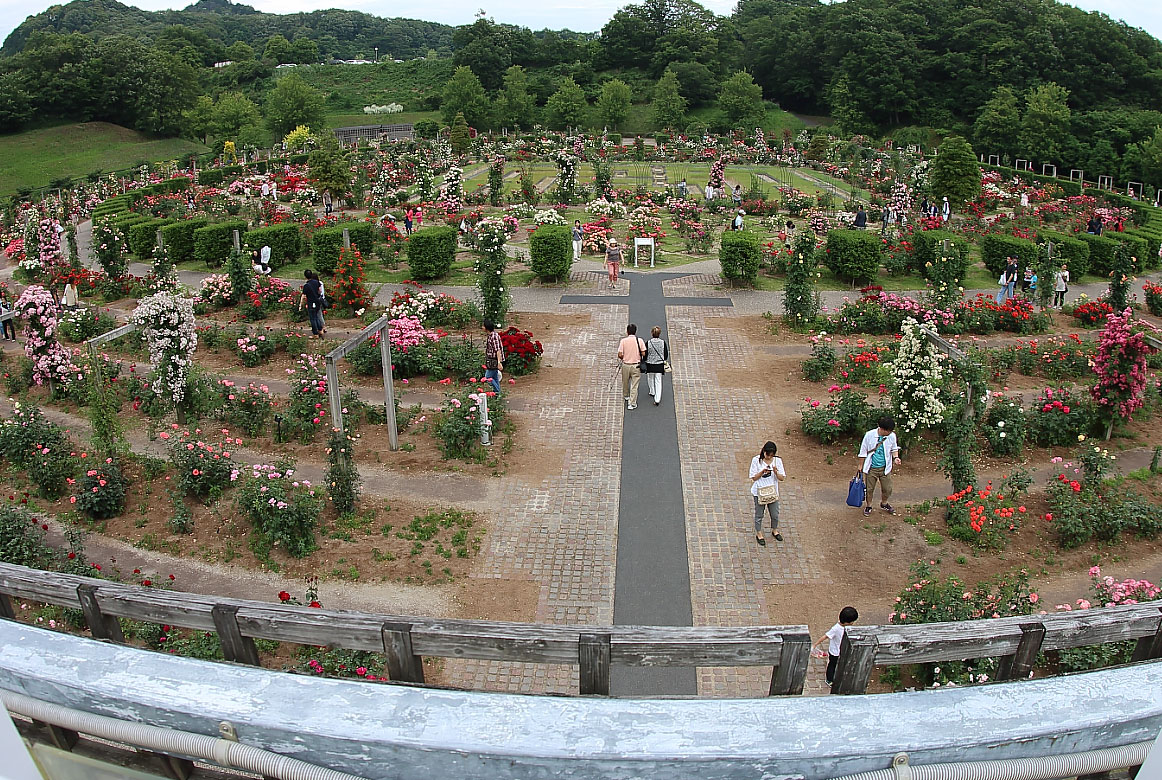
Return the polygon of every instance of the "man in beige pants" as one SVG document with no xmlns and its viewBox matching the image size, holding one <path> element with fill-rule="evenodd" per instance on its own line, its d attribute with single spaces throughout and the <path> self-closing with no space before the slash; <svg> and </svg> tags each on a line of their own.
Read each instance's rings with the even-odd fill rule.
<svg viewBox="0 0 1162 780">
<path fill-rule="evenodd" d="M 627 336 L 620 340 L 617 356 L 621 362 L 620 368 L 622 381 L 623 395 L 628 405 L 626 410 L 635 410 L 637 403 L 638 392 L 641 375 L 640 363 L 645 353 L 645 344 L 636 334 L 636 325 L 631 323 L 627 327 Z"/>
</svg>

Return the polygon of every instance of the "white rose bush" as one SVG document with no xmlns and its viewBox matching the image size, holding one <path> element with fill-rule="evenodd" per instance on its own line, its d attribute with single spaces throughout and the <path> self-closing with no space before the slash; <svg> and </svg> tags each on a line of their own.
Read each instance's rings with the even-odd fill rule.
<svg viewBox="0 0 1162 780">
<path fill-rule="evenodd" d="M 184 399 L 192 358 L 198 344 L 192 300 L 167 291 L 162 291 L 144 298 L 130 320 L 145 333 L 154 370 L 152 390 L 178 407 Z"/>
<path fill-rule="evenodd" d="M 944 379 L 943 356 L 926 338 L 925 332 L 934 332 L 930 325 L 918 323 L 914 318 L 909 317 L 904 321 L 896 359 L 888 365 L 893 382 L 893 398 L 897 423 L 902 433 L 907 434 L 919 429 L 939 426 L 943 421 L 945 405 L 939 396 Z"/>
</svg>

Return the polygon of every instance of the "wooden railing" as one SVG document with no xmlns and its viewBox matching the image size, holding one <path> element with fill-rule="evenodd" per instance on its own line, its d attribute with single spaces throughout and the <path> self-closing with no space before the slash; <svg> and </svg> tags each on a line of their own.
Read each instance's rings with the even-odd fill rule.
<svg viewBox="0 0 1162 780">
<path fill-rule="evenodd" d="M 221 598 L 117 583 L 0 563 L 0 617 L 15 619 L 10 597 L 80 609 L 94 638 L 124 643 L 119 618 L 218 632 L 225 660 L 257 665 L 259 661 L 255 638 L 383 653 L 391 681 L 424 683 L 422 656 L 549 664 L 577 664 L 580 694 L 608 695 L 610 666 L 772 666 L 770 695 L 799 695 L 804 687 L 811 641 L 806 626 L 740 627 L 568 626 L 390 616 L 362 612 L 316 609 L 257 601 Z"/>
<path fill-rule="evenodd" d="M 831 693 L 857 694 L 866 692 L 874 667 L 964 660 L 987 657 L 1001 657 L 997 680 L 1021 679 L 1029 675 L 1040 652 L 1082 647 L 1127 640 L 1138 640 L 1132 658 L 1134 662 L 1162 658 L 1162 604 L 1146 602 L 1142 604 L 1048 614 L 973 621 L 891 626 L 848 627 L 843 639 Z"/>
</svg>

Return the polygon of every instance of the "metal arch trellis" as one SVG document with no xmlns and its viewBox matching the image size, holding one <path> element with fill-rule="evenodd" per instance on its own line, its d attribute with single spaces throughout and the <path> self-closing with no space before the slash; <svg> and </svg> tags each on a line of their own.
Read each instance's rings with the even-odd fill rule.
<svg viewBox="0 0 1162 780">
<path fill-rule="evenodd" d="M 327 389 L 334 428 L 344 430 L 343 414 L 336 361 L 342 358 L 368 339 L 378 334 L 380 338 L 380 351 L 384 389 L 384 400 L 390 450 L 394 451 L 398 450 L 398 432 L 396 428 L 396 417 L 390 344 L 387 331 L 391 320 L 391 314 L 386 314 L 325 355 L 327 382 Z"/>
</svg>

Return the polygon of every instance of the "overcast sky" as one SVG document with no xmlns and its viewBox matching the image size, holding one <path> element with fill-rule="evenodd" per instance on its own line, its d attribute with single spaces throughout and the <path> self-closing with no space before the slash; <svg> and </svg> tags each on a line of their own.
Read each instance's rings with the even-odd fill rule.
<svg viewBox="0 0 1162 780">
<path fill-rule="evenodd" d="M 490 7 L 481 0 L 396 0 L 392 3 L 381 0 L 252 0 L 248 4 L 262 11 L 281 13 L 337 7 L 359 10 L 383 16 L 415 18 L 455 25 L 470 23 L 481 6 L 497 21 L 527 26 L 533 29 L 571 29 L 577 31 L 598 31 L 618 8 L 626 3 L 616 0 L 550 0 L 527 4 L 506 3 L 504 8 Z M 1162 39 L 1162 3 L 1152 0 L 1077 0 L 1071 4 L 1089 10 L 1097 10 L 1145 30 Z M 0 0 L 0 39 L 4 38 L 28 16 L 41 12 L 52 4 L 43 0 Z M 190 0 L 136 0 L 130 4 L 146 9 L 181 8 L 190 4 Z M 729 14 L 737 0 L 702 0 L 704 5 L 720 14 Z"/>
</svg>

